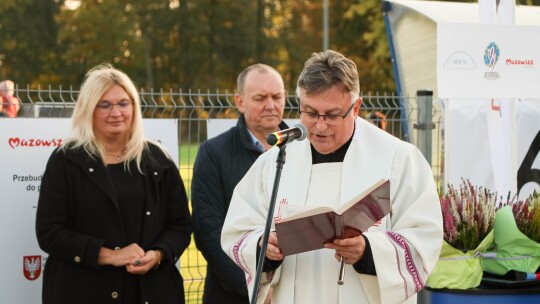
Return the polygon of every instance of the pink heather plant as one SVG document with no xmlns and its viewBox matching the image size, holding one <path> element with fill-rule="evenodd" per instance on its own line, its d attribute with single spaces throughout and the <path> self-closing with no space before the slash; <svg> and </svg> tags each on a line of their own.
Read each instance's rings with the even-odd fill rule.
<svg viewBox="0 0 540 304">
<path fill-rule="evenodd" d="M 531 196 L 524 201 L 518 201 L 512 205 L 512 209 L 517 226 L 520 231 L 532 240 L 536 242 L 540 242 L 540 194 L 534 192 Z"/>
<path fill-rule="evenodd" d="M 475 249 L 487 235 L 492 230 L 495 218 L 495 211 L 502 207 L 502 196 L 498 201 L 496 193 L 492 193 L 487 189 L 473 186 L 468 180 L 462 180 L 463 182 L 458 191 L 452 185 L 448 185 L 448 190 L 446 194 L 440 197 L 441 206 L 443 215 L 444 233 L 444 240 L 453 247 L 465 251 Z"/>
</svg>

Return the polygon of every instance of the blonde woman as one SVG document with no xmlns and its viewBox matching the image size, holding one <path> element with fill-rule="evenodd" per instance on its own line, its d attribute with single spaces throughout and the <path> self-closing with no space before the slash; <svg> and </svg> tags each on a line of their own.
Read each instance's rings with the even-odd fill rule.
<svg viewBox="0 0 540 304">
<path fill-rule="evenodd" d="M 177 168 L 166 152 L 157 144 L 144 139 L 139 97 L 135 86 L 126 74 L 108 65 L 100 65 L 89 71 L 82 85 L 73 114 L 71 135 L 50 157 L 42 181 L 37 211 L 36 228 L 37 237 L 40 247 L 49 254 L 44 272 L 42 299 L 44 304 L 79 303 L 185 303 L 182 278 L 175 264 L 189 244 L 192 226 L 186 193 Z"/>
</svg>

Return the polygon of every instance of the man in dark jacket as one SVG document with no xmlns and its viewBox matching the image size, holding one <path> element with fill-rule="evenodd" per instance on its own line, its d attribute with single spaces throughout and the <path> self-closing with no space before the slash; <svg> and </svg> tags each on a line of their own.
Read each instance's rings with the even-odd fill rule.
<svg viewBox="0 0 540 304">
<path fill-rule="evenodd" d="M 221 249 L 220 240 L 223 224 L 235 186 L 243 177 L 260 154 L 270 148 L 265 139 L 268 134 L 288 127 L 282 120 L 286 97 L 283 80 L 280 74 L 272 67 L 262 64 L 254 64 L 243 70 L 238 76 L 235 100 L 240 115 L 236 126 L 216 137 L 208 140 L 200 146 L 195 163 L 192 184 L 192 200 L 195 243 L 208 262 L 203 299 L 203 304 L 222 303 L 250 303 L 244 273 Z"/>
</svg>

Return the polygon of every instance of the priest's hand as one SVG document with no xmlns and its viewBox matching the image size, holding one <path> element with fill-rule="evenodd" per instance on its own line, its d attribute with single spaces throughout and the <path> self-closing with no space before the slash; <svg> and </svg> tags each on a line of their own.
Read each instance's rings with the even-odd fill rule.
<svg viewBox="0 0 540 304">
<path fill-rule="evenodd" d="M 336 260 L 340 261 L 342 256 L 345 260 L 345 263 L 350 264 L 354 264 L 359 261 L 362 257 L 364 253 L 365 247 L 365 240 L 362 235 L 358 235 L 358 236 L 350 238 L 342 239 L 337 239 L 330 243 L 326 243 L 323 248 L 335 249 L 336 253 L 335 254 Z"/>
<path fill-rule="evenodd" d="M 265 254 L 266 258 L 271 260 L 278 261 L 283 260 L 284 258 L 283 254 L 282 254 L 278 244 L 278 241 L 276 232 L 270 232 L 266 250 Z M 259 245 L 262 249 L 262 237 L 259 241 Z"/>
</svg>

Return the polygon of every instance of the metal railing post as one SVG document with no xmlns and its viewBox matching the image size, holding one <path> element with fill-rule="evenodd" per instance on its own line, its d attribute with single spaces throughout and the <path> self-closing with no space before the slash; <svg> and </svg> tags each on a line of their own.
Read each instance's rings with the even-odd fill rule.
<svg viewBox="0 0 540 304">
<path fill-rule="evenodd" d="M 432 164 L 432 130 L 436 127 L 432 120 L 432 111 L 433 91 L 429 90 L 418 90 L 416 95 L 418 108 L 417 115 L 417 123 L 414 124 L 414 127 L 417 131 L 417 143 L 416 145 L 422 153 L 430 165 Z"/>
</svg>

